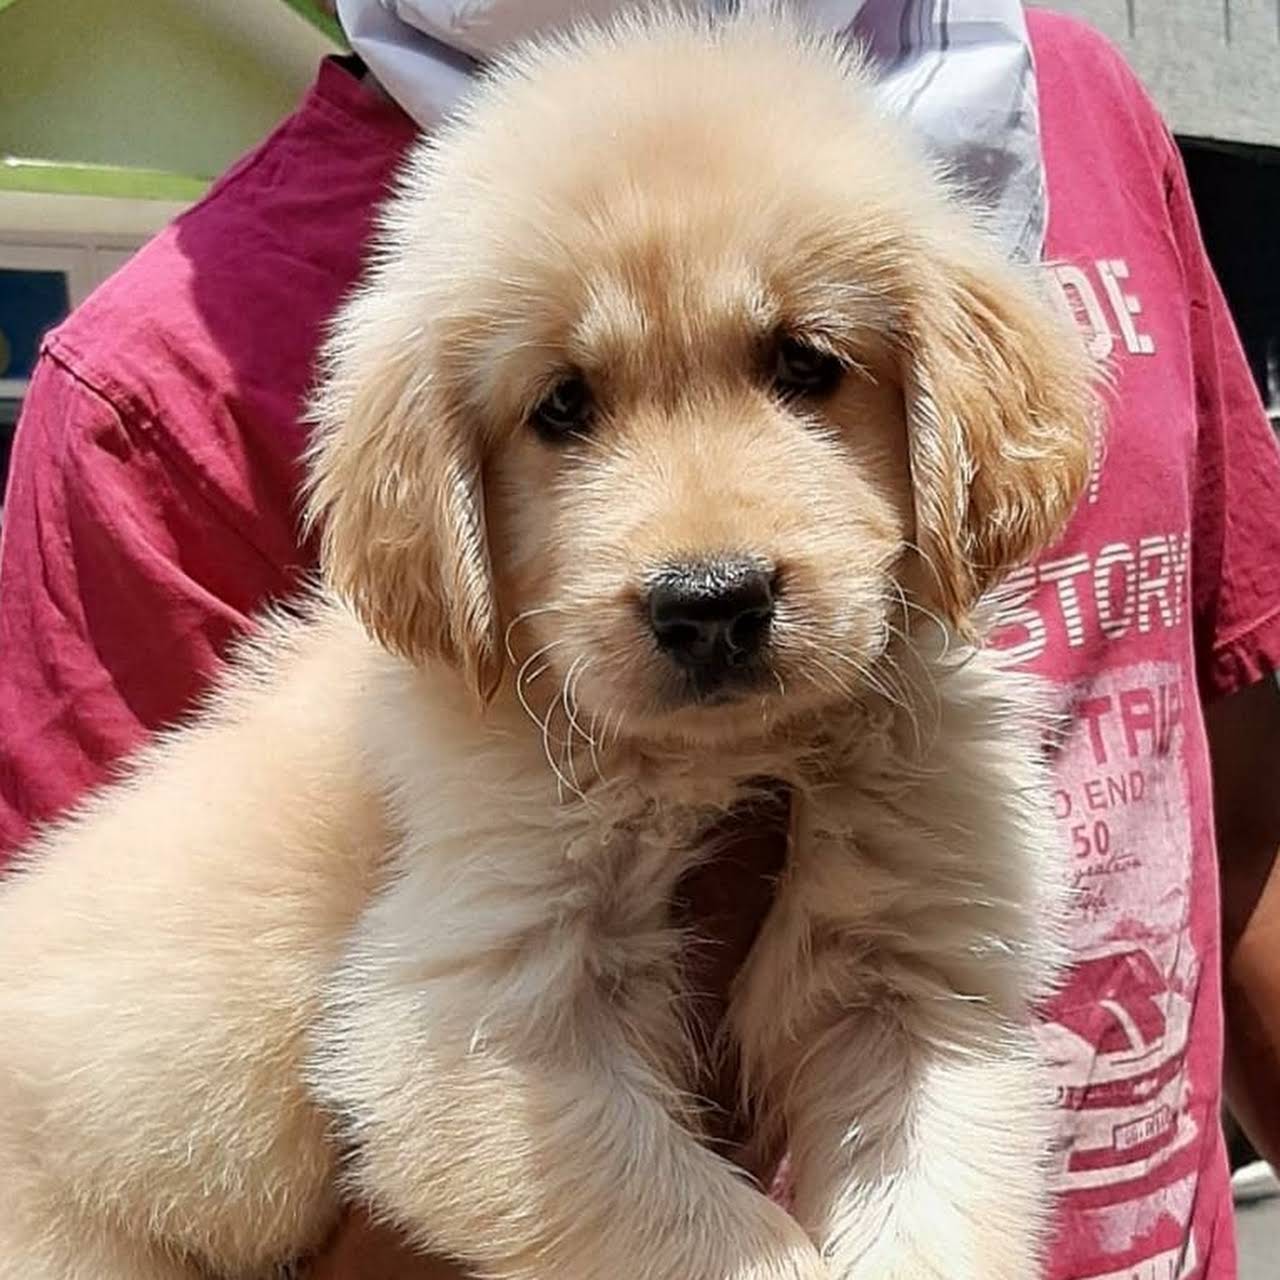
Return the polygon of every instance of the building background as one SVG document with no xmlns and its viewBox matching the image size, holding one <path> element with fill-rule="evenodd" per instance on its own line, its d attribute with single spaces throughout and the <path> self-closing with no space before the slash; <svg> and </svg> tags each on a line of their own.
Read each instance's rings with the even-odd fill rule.
<svg viewBox="0 0 1280 1280">
<path fill-rule="evenodd" d="M 313 76 L 316 62 L 334 47 L 329 39 L 284 0 L 0 0 L 0 154 L 57 162 L 108 165 L 210 179 L 266 133 L 292 107 Z"/>
<path fill-rule="evenodd" d="M 14 423 L 41 335 L 158 230 L 203 193 L 209 182 L 274 127 L 306 90 L 322 57 L 339 47 L 333 27 L 308 0 L 0 0 L 0 493 L 3 489 Z"/>
<path fill-rule="evenodd" d="M 1275 0 L 1060 0 L 1042 5 L 1086 19 L 1118 45 L 1152 93 L 1176 133 L 1199 138 L 1225 139 L 1253 145 L 1280 147 L 1280 4 Z"/>
</svg>

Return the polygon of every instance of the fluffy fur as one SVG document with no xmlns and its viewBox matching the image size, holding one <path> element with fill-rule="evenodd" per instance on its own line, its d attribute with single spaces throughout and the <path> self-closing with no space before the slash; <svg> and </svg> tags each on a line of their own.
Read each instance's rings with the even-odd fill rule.
<svg viewBox="0 0 1280 1280">
<path fill-rule="evenodd" d="M 261 1276 L 322 1240 L 343 1193 L 364 1198 L 422 1242 L 501 1280 L 1025 1279 L 1033 1275 L 1048 1204 L 1040 1164 L 1049 1124 L 1028 1017 L 1054 968 L 1052 849 L 1036 721 L 1027 690 L 971 639 L 981 594 L 1056 534 L 1087 478 L 1092 397 L 1080 344 L 987 244 L 871 104 L 855 64 L 775 19 L 700 23 L 670 16 L 528 50 L 490 77 L 457 123 L 415 154 L 386 213 L 370 280 L 337 320 L 319 400 L 310 496 L 328 586 L 298 615 L 271 620 L 234 661 L 209 707 L 36 843 L 0 897 L 0 1278 L 20 1280 L 168 1280 Z M 727 1033 L 759 1131 L 783 1134 L 794 1158 L 795 1221 L 701 1142 L 671 894 L 710 824 L 765 777 L 796 792 L 792 853 L 774 907 L 732 995 Z M 767 560 L 782 583 L 764 680 L 723 703 L 693 698 L 649 637 L 638 601 L 657 566 L 732 551 Z M 780 333 L 838 355 L 848 371 L 820 401 L 780 399 L 768 382 Z M 566 369 L 588 379 L 597 411 L 590 432 L 553 445 L 529 430 L 529 410 Z"/>
</svg>

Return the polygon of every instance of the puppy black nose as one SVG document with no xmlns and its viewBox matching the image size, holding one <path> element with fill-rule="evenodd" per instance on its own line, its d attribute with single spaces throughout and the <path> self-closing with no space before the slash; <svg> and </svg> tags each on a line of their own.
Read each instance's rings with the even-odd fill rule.
<svg viewBox="0 0 1280 1280">
<path fill-rule="evenodd" d="M 775 592 L 772 569 L 753 559 L 725 559 L 668 565 L 650 580 L 648 607 L 652 631 L 659 646 L 679 665 L 702 677 L 719 678 L 748 663 L 758 654 L 767 639 L 774 612 Z"/>
</svg>

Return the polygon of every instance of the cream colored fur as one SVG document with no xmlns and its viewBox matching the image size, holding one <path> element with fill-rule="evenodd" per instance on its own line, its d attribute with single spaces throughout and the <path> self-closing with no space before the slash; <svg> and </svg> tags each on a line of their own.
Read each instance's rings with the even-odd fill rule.
<svg viewBox="0 0 1280 1280">
<path fill-rule="evenodd" d="M 5 1280 L 251 1280 L 320 1243 L 344 1195 L 363 1198 L 422 1242 L 500 1280 L 1024 1280 L 1036 1274 L 1049 1204 L 1041 1168 L 1050 1120 L 1028 1022 L 1056 967 L 1052 855 L 1035 698 L 987 652 L 968 645 L 981 592 L 1055 535 L 1086 479 L 1092 406 L 1084 355 L 1016 272 L 1004 266 L 869 106 L 855 67 L 775 20 L 744 19 L 715 30 L 669 16 L 526 53 L 494 78 L 459 124 L 415 159 L 388 213 L 371 281 L 338 319 L 320 400 L 311 497 L 329 585 L 297 614 L 272 620 L 232 663 L 209 708 L 37 842 L 0 894 L 0 1276 Z M 710 825 L 765 777 L 789 782 L 796 796 L 794 841 L 777 900 L 733 993 L 725 1039 L 759 1130 L 790 1145 L 796 1223 L 701 1141 L 672 892 Z M 724 705 L 682 703 L 637 616 L 636 591 L 662 559 L 732 549 L 767 555 L 784 573 L 767 686 Z M 823 403 L 784 404 L 762 387 L 760 355 L 780 328 L 839 352 L 850 372 Z M 531 405 L 565 366 L 590 376 L 600 415 L 590 439 L 549 446 L 524 425 Z"/>
</svg>

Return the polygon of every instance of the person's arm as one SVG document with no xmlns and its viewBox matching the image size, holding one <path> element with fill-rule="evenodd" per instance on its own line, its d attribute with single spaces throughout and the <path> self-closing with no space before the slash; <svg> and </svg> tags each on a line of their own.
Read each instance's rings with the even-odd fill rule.
<svg viewBox="0 0 1280 1280">
<path fill-rule="evenodd" d="M 1261 1155 L 1280 1169 L 1280 860 L 1276 857 L 1280 842 L 1280 687 L 1268 678 L 1207 708 L 1206 717 L 1214 772 L 1215 804 L 1221 873 L 1224 997 L 1227 1048 L 1225 1067 L 1226 1093 L 1231 1110 Z"/>
<path fill-rule="evenodd" d="M 366 1280 L 369 1276 L 381 1280 L 470 1280 L 467 1275 L 456 1263 L 425 1257 L 413 1251 L 395 1228 L 372 1219 L 365 1210 L 353 1210 L 345 1216 L 338 1230 L 321 1255 L 302 1271 L 303 1280 Z"/>
<path fill-rule="evenodd" d="M 1261 1154 L 1280 1164 L 1280 877 L 1275 854 L 1280 845 L 1280 694 L 1273 673 L 1280 664 L 1280 453 L 1220 289 L 1207 260 L 1180 160 L 1170 139 L 1169 209 L 1189 301 L 1189 329 L 1193 352 L 1197 422 L 1191 567 L 1199 685 L 1204 701 L 1213 777 L 1221 901 L 1227 1095 L 1233 1111 Z"/>
</svg>

